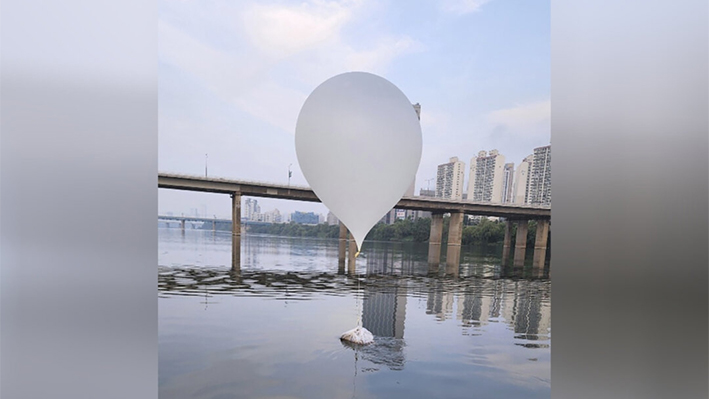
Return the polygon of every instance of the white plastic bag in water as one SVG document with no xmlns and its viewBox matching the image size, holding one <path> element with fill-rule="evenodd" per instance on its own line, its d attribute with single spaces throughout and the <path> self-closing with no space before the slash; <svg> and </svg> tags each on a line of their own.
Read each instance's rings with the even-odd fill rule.
<svg viewBox="0 0 709 399">
<path fill-rule="evenodd" d="M 373 334 L 364 327 L 359 326 L 342 334 L 341 339 L 358 344 L 364 345 L 369 344 L 373 342 Z"/>
</svg>

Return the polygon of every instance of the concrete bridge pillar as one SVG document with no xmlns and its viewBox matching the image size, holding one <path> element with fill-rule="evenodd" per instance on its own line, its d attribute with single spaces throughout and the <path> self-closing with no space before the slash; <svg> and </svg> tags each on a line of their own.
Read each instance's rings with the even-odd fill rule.
<svg viewBox="0 0 709 399">
<path fill-rule="evenodd" d="M 232 205 L 232 270 L 236 271 L 240 271 L 241 234 L 241 196 L 239 192 L 231 193 Z"/>
<path fill-rule="evenodd" d="M 440 263 L 441 247 L 443 224 L 443 214 L 439 213 L 433 213 L 431 219 L 431 225 L 429 238 L 428 261 L 430 267 L 438 267 Z"/>
<path fill-rule="evenodd" d="M 347 237 L 347 229 L 343 223 L 339 222 L 338 258 L 338 272 L 344 273 L 346 257 Z"/>
<path fill-rule="evenodd" d="M 357 247 L 356 242 L 354 238 L 350 232 L 349 235 L 349 239 L 348 262 L 348 274 L 354 275 L 356 271 L 356 258 L 355 256 L 357 252 Z"/>
<path fill-rule="evenodd" d="M 508 220 L 505 223 L 505 234 L 503 243 L 502 264 L 503 267 L 508 265 L 509 261 L 510 254 L 512 227 L 512 222 Z"/>
<path fill-rule="evenodd" d="M 526 245 L 528 229 L 528 220 L 521 220 L 517 222 L 517 232 L 516 237 L 514 257 L 513 267 L 523 267 L 525 258 Z"/>
<path fill-rule="evenodd" d="M 446 265 L 454 274 L 460 264 L 460 257 L 464 214 L 460 211 L 455 213 L 451 213 L 448 235 L 447 250 Z"/>
<path fill-rule="evenodd" d="M 533 265 L 534 268 L 543 268 L 546 258 L 547 245 L 547 241 L 549 234 L 549 220 L 538 220 L 536 230 L 535 244 L 534 248 Z"/>
</svg>

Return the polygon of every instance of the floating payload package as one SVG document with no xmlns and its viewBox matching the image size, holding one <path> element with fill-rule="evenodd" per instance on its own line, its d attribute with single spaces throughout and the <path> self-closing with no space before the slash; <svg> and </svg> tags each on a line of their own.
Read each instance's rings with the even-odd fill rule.
<svg viewBox="0 0 709 399">
<path fill-rule="evenodd" d="M 349 72 L 332 77 L 321 84 L 308 96 L 299 114 L 295 132 L 295 143 L 298 162 L 305 178 L 316 195 L 349 230 L 360 251 L 365 237 L 373 226 L 397 204 L 414 180 L 420 161 L 422 149 L 422 136 L 419 120 L 412 104 L 402 91 L 386 79 L 370 73 L 360 72 Z"/>
<path fill-rule="evenodd" d="M 365 345 L 372 343 L 374 340 L 373 334 L 365 328 L 358 325 L 357 327 L 342 334 L 340 338 L 342 340 L 348 341 L 356 344 Z"/>
</svg>

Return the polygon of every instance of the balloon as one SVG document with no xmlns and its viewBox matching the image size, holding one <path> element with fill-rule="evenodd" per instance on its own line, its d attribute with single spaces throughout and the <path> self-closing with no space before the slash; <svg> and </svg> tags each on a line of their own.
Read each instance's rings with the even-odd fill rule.
<svg viewBox="0 0 709 399">
<path fill-rule="evenodd" d="M 350 231 L 360 251 L 365 237 L 370 230 L 402 197 L 414 180 L 420 161 L 422 149 L 422 137 L 420 123 L 411 102 L 396 86 L 387 80 L 374 74 L 362 72 L 349 72 L 332 77 L 321 84 L 309 95 L 301 109 L 296 125 L 295 142 L 297 157 L 301 169 L 312 190 L 329 209 Z"/>
</svg>

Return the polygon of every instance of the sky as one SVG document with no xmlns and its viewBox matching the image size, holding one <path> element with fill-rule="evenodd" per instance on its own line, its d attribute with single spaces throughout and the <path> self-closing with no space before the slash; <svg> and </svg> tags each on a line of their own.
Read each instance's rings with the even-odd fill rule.
<svg viewBox="0 0 709 399">
<path fill-rule="evenodd" d="M 298 166 L 294 141 L 296 118 L 307 96 L 322 82 L 343 72 L 364 71 L 380 75 L 399 87 L 412 103 L 420 103 L 423 151 L 416 179 L 416 191 L 434 187 L 437 166 L 456 156 L 466 164 L 466 190 L 470 159 L 480 151 L 495 149 L 516 165 L 536 147 L 550 144 L 550 0 L 414 0 L 403 2 L 373 0 L 237 1 L 160 0 L 159 4 L 158 99 L 158 171 L 204 176 L 206 163 L 209 176 L 286 184 L 290 166 L 293 185 L 309 186 Z M 190 214 L 194 208 L 202 215 L 231 218 L 230 199 L 228 195 L 159 190 L 158 213 Z M 327 209 L 323 204 L 258 198 L 262 213 L 276 208 L 283 214 L 297 210 L 327 214 Z"/>
</svg>

